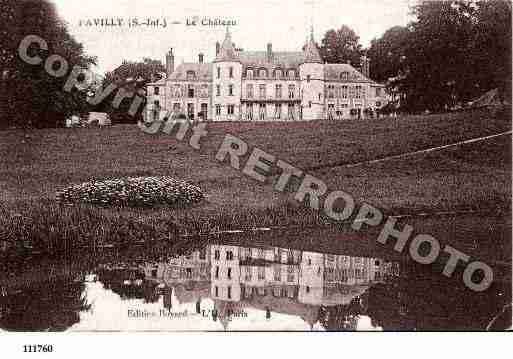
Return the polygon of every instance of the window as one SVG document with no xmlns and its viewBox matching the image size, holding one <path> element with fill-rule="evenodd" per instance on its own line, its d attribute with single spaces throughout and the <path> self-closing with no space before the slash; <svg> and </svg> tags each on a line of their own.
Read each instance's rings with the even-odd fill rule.
<svg viewBox="0 0 513 359">
<path fill-rule="evenodd" d="M 219 67 L 217 67 L 217 78 L 219 79 L 221 75 L 221 68 Z"/>
<path fill-rule="evenodd" d="M 274 281 L 281 281 L 281 268 L 278 266 L 274 266 Z"/>
<path fill-rule="evenodd" d="M 231 286 L 228 286 L 227 289 L 227 298 L 230 299 L 231 299 Z"/>
<path fill-rule="evenodd" d="M 186 268 L 186 278 L 192 278 L 192 268 Z"/>
<path fill-rule="evenodd" d="M 215 106 L 215 111 L 217 116 L 220 116 L 221 114 L 221 105 L 217 104 Z M 215 258 L 218 259 L 220 258 Z M 216 252 L 218 252 L 217 250 Z"/>
<path fill-rule="evenodd" d="M 261 84 L 260 86 L 259 84 L 259 97 L 262 99 L 266 98 L 266 86 L 265 84 Z"/>
<path fill-rule="evenodd" d="M 289 78 L 294 78 L 295 76 L 296 75 L 294 70 L 289 70 L 288 75 Z"/>
<path fill-rule="evenodd" d="M 381 88 L 376 88 L 375 91 L 375 96 L 377 97 L 381 97 Z"/>
<path fill-rule="evenodd" d="M 252 103 L 248 103 L 247 106 L 247 119 L 249 120 L 253 120 L 253 105 Z"/>
<path fill-rule="evenodd" d="M 311 78 L 311 75 L 307 75 L 307 82 L 310 82 Z"/>
<path fill-rule="evenodd" d="M 227 273 L 227 278 L 230 279 L 231 279 L 231 268 L 228 268 Z"/>
<path fill-rule="evenodd" d="M 290 120 L 294 120 L 295 115 L 294 112 L 294 105 L 290 103 L 288 105 L 288 116 Z"/>
<path fill-rule="evenodd" d="M 206 251 L 207 250 L 203 249 L 201 251 L 200 249 L 199 255 L 199 259 L 201 260 L 205 260 L 206 258 Z"/>
<path fill-rule="evenodd" d="M 246 89 L 247 98 L 253 98 L 253 84 L 247 84 Z"/>
<path fill-rule="evenodd" d="M 194 96 L 194 85 L 190 84 L 188 86 L 188 96 L 189 98 L 193 98 Z"/>
<path fill-rule="evenodd" d="M 220 85 L 216 85 L 216 96 L 220 96 L 221 94 L 221 87 Z"/>
<path fill-rule="evenodd" d="M 181 103 L 173 103 L 173 112 L 178 113 L 176 112 L 180 112 L 181 105 L 179 104 Z"/>
<path fill-rule="evenodd" d="M 231 251 L 226 251 L 226 260 L 233 260 L 233 252 Z"/>
<path fill-rule="evenodd" d="M 259 248 L 257 254 L 258 258 L 260 259 L 264 259 L 265 255 L 264 250 L 263 248 Z"/>
<path fill-rule="evenodd" d="M 267 71 L 265 69 L 261 69 L 259 72 L 259 77 L 263 78 L 267 77 Z"/>
<path fill-rule="evenodd" d="M 253 70 L 249 69 L 248 69 L 246 73 L 247 73 L 247 77 L 248 79 L 252 79 L 253 77 Z"/>
<path fill-rule="evenodd" d="M 204 121 L 205 120 L 207 119 L 208 109 L 208 104 L 204 103 L 202 103 L 201 106 L 201 115 Z"/>
<path fill-rule="evenodd" d="M 349 73 L 344 71 L 344 73 L 343 71 L 340 75 L 340 79 L 343 81 L 348 81 L 349 75 Z"/>
<path fill-rule="evenodd" d="M 245 269 L 245 280 L 247 281 L 251 281 L 252 279 L 252 275 L 251 268 L 250 266 L 246 266 Z"/>
<path fill-rule="evenodd" d="M 194 80 L 195 78 L 195 72 L 190 70 L 191 71 L 187 71 L 186 74 L 187 81 L 188 80 Z"/>
<path fill-rule="evenodd" d="M 281 113 L 282 109 L 281 108 L 281 104 L 277 103 L 279 104 L 275 104 L 275 114 L 274 118 L 276 119 L 280 119 L 281 117 Z"/>
<path fill-rule="evenodd" d="M 259 116 L 260 120 L 264 120 L 266 117 L 266 104 L 259 104 Z"/>
<path fill-rule="evenodd" d="M 277 98 L 281 98 L 282 96 L 282 85 L 278 84 L 277 84 L 275 88 L 275 97 Z"/>
<path fill-rule="evenodd" d="M 215 279 L 218 279 L 219 277 L 219 266 L 216 266 L 215 271 Z"/>
<path fill-rule="evenodd" d="M 234 107 L 236 106 L 232 105 L 228 105 L 227 110 L 228 115 L 233 115 L 234 113 Z M 233 259 L 233 255 L 232 253 L 232 257 Z"/>
<path fill-rule="evenodd" d="M 216 285 L 215 287 L 215 291 L 214 296 L 217 297 L 219 296 L 219 289 Z"/>
<path fill-rule="evenodd" d="M 288 87 L 289 95 L 289 99 L 294 99 L 295 95 L 295 85 L 289 85 Z"/>
<path fill-rule="evenodd" d="M 308 293 L 310 292 L 310 287 L 308 286 L 307 285 L 305 289 L 307 294 Z"/>
<path fill-rule="evenodd" d="M 354 98 L 355 96 L 355 87 L 353 86 L 349 86 L 349 96 L 350 98 Z"/>
<path fill-rule="evenodd" d="M 343 87 L 342 85 L 342 98 L 346 99 L 348 96 L 348 88 L 345 84 Z"/>
<path fill-rule="evenodd" d="M 154 95 L 159 95 L 159 87 L 154 87 Z"/>
<path fill-rule="evenodd" d="M 328 85 L 327 91 L 328 93 L 328 97 L 329 99 L 333 99 L 335 96 L 334 91 L 335 93 L 334 88 L 334 86 L 332 85 Z"/>
<path fill-rule="evenodd" d="M 322 98 L 322 94 L 320 93 L 319 92 L 318 97 L 318 98 L 320 102 Z"/>
<path fill-rule="evenodd" d="M 282 71 L 278 69 L 278 70 L 275 71 L 275 77 L 277 78 L 281 78 L 283 76 Z"/>
<path fill-rule="evenodd" d="M 264 280 L 265 278 L 265 267 L 261 266 L 259 267 L 258 268 L 258 279 L 260 280 Z"/>
<path fill-rule="evenodd" d="M 233 78 L 233 67 L 230 67 L 229 70 L 229 77 L 232 78 Z"/>
<path fill-rule="evenodd" d="M 361 93 L 362 89 L 361 86 L 356 86 L 356 90 L 355 95 L 356 98 L 361 98 Z"/>
<path fill-rule="evenodd" d="M 173 97 L 178 98 L 182 97 L 182 90 L 180 85 L 175 85 L 173 86 L 172 95 Z"/>
<path fill-rule="evenodd" d="M 229 96 L 233 96 L 233 91 L 234 87 L 231 83 L 229 86 L 229 90 L 228 93 L 229 91 Z"/>
<path fill-rule="evenodd" d="M 309 101 L 309 108 L 313 107 L 312 106 L 312 101 Z"/>
</svg>

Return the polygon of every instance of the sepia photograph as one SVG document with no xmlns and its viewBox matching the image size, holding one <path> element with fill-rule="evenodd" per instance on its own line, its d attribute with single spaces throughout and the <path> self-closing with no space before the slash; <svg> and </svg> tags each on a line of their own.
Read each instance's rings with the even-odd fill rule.
<svg viewBox="0 0 513 359">
<path fill-rule="evenodd" d="M 107 333 L 208 336 L 212 333 L 243 332 L 254 338 L 267 333 L 337 332 L 316 335 L 336 341 L 345 332 L 384 332 L 371 337 L 386 338 L 387 332 L 504 332 L 512 329 L 512 89 L 512 2 L 505 0 L 361 0 L 265 0 L 251 3 L 232 0 L 88 0 L 0 0 L 0 342 L 9 343 L 10 334 L 46 333 L 45 340 L 26 340 L 16 348 L 16 355 L 56 352 L 55 332 L 78 333 L 92 338 Z"/>
</svg>

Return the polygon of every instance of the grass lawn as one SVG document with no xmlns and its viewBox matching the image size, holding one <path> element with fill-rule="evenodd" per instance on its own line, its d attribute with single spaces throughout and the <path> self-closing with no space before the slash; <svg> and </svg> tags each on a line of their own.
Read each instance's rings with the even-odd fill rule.
<svg viewBox="0 0 513 359">
<path fill-rule="evenodd" d="M 64 238 L 100 241 L 125 238 L 129 236 L 152 238 L 161 234 L 246 226 L 279 225 L 316 226 L 323 220 L 294 201 L 291 188 L 287 193 L 276 193 L 272 188 L 276 176 L 261 184 L 245 176 L 225 163 L 216 162 L 215 155 L 225 135 L 229 133 L 243 139 L 252 147 L 257 147 L 325 181 L 331 190 L 341 189 L 353 195 L 357 202 L 368 202 L 382 209 L 389 215 L 426 211 L 484 209 L 509 214 L 511 199 L 511 135 L 413 157 L 350 168 L 344 165 L 433 147 L 511 130 L 510 115 L 493 115 L 483 111 L 356 121 L 276 123 L 210 123 L 200 151 L 192 150 L 187 141 L 179 142 L 170 134 L 147 135 L 133 125 L 120 125 L 107 128 L 29 130 L 0 131 L 0 225 L 26 240 L 44 239 L 53 246 Z M 186 210 L 162 208 L 146 209 L 71 207 L 60 207 L 54 202 L 55 191 L 73 183 L 126 176 L 150 176 L 171 176 L 199 185 L 207 196 L 207 202 Z"/>
</svg>

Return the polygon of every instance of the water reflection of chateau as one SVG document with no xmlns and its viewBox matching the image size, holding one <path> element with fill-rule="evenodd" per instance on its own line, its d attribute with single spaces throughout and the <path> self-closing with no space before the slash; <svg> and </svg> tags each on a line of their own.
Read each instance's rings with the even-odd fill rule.
<svg viewBox="0 0 513 359">
<path fill-rule="evenodd" d="M 299 316 L 312 326 L 317 320 L 319 307 L 349 304 L 351 300 L 358 297 L 373 284 L 399 274 L 398 264 L 373 258 L 326 254 L 267 246 L 253 247 L 245 247 L 233 245 L 210 245 L 203 250 L 194 252 L 186 256 L 173 257 L 163 262 L 146 264 L 144 268 L 146 277 L 159 282 L 169 288 L 173 288 L 176 296 L 180 302 L 199 303 L 201 298 L 212 298 L 219 318 L 222 322 L 232 313 L 248 308 L 264 310 L 268 317 L 274 312 Z M 164 304 L 171 301 L 164 296 Z"/>
</svg>

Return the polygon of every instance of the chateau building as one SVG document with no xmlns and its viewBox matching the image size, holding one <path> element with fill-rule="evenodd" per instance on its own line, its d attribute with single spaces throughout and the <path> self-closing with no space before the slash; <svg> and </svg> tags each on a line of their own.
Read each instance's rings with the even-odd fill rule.
<svg viewBox="0 0 513 359">
<path fill-rule="evenodd" d="M 222 44 L 216 43 L 216 57 L 213 63 L 204 63 L 204 54 L 199 54 L 198 63 L 183 63 L 175 68 L 173 49 L 166 54 L 167 78 L 147 85 L 147 98 L 148 102 L 145 113 L 147 121 L 164 120 L 171 118 L 186 118 L 190 120 L 227 121 L 294 121 L 301 120 L 362 118 L 368 116 L 384 105 L 385 97 L 384 86 L 369 79 L 369 59 L 362 57 L 361 72 L 348 63 L 334 64 L 323 63 L 312 34 L 301 51 L 293 52 L 274 51 L 270 42 L 265 51 L 246 51 L 236 48 L 228 30 Z"/>
</svg>

